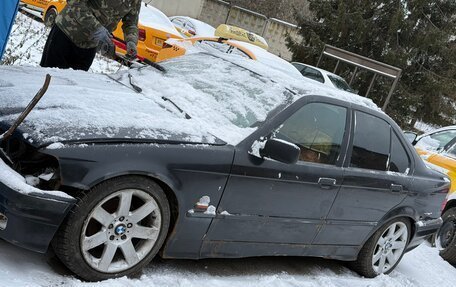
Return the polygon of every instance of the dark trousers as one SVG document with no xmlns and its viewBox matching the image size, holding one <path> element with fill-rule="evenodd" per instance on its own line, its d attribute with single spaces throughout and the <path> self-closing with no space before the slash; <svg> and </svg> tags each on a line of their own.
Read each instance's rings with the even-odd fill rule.
<svg viewBox="0 0 456 287">
<path fill-rule="evenodd" d="M 66 35 L 66 34 L 59 29 L 57 25 L 53 25 L 44 48 L 43 54 L 41 59 L 40 66 L 44 67 L 59 68 L 66 69 L 71 68 L 77 70 L 83 70 L 88 71 L 94 59 L 96 52 L 96 48 L 92 48 L 86 49 L 77 47 Z"/>
</svg>

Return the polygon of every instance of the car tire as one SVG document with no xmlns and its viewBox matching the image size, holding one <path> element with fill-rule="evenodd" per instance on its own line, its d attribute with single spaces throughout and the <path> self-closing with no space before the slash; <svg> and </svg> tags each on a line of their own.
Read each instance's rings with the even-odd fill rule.
<svg viewBox="0 0 456 287">
<path fill-rule="evenodd" d="M 69 269 L 82 279 L 89 281 L 97 281 L 124 276 L 136 275 L 153 259 L 163 244 L 168 232 L 170 221 L 170 208 L 165 194 L 161 187 L 154 181 L 141 176 L 126 176 L 106 181 L 98 185 L 81 197 L 61 226 L 52 243 L 56 255 Z"/>
<path fill-rule="evenodd" d="M 442 214 L 443 223 L 441 227 L 437 233 L 436 240 L 436 244 L 440 249 L 440 256 L 445 260 L 451 264 L 456 266 L 456 206 L 445 211 L 443 215 Z"/>
<path fill-rule="evenodd" d="M 389 274 L 397 265 L 405 252 L 410 237 L 411 229 L 409 220 L 402 218 L 398 218 L 390 221 L 385 224 L 371 236 L 369 240 L 364 245 L 359 253 L 356 261 L 350 263 L 350 268 L 363 276 L 369 278 L 373 278 L 381 274 Z"/>
<path fill-rule="evenodd" d="M 54 25 L 56 18 L 58 14 L 58 13 L 56 9 L 57 8 L 51 7 L 46 12 L 44 17 L 44 21 L 43 21 L 46 27 L 51 27 Z"/>
</svg>

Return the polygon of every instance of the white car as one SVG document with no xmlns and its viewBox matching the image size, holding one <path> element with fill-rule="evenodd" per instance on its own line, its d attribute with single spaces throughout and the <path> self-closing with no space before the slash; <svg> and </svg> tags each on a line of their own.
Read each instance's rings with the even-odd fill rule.
<svg viewBox="0 0 456 287">
<path fill-rule="evenodd" d="M 196 19 L 190 17 L 184 16 L 174 16 L 168 17 L 178 31 L 182 34 L 183 37 L 191 37 L 195 36 L 200 37 L 209 37 L 214 36 L 216 29 L 212 26 L 206 23 Z"/>
<path fill-rule="evenodd" d="M 348 92 L 357 94 L 357 91 L 351 88 L 347 82 L 341 77 L 335 74 L 325 70 L 301 63 L 293 62 L 293 66 L 305 77 L 319 82 L 327 86 L 341 90 L 347 91 Z"/>
</svg>

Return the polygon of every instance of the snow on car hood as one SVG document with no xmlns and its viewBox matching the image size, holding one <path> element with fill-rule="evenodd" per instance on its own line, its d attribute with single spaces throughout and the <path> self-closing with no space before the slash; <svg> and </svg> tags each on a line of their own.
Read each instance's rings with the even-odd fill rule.
<svg viewBox="0 0 456 287">
<path fill-rule="evenodd" d="M 198 121 L 185 119 L 183 115 L 175 111 L 174 107 L 168 103 L 163 101 L 155 91 L 144 95 L 138 94 L 114 81 L 106 75 L 100 74 L 93 74 L 79 71 L 22 67 L 0 66 L 0 122 L 12 123 L 43 84 L 46 72 L 52 75 L 52 79 L 48 91 L 19 128 L 29 140 L 40 145 L 54 142 L 74 140 L 99 139 L 107 138 L 114 139 L 155 139 L 207 143 L 216 143 L 217 139 Z M 159 73 L 152 70 L 149 74 L 151 79 L 161 77 Z"/>
</svg>

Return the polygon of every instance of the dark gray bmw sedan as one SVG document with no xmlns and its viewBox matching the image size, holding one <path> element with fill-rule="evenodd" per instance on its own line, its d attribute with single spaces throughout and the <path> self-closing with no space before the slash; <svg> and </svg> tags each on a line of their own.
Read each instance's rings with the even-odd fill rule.
<svg viewBox="0 0 456 287">
<path fill-rule="evenodd" d="M 355 95 L 324 88 L 301 79 L 296 81 L 275 76 L 259 62 L 202 51 L 162 63 L 166 72 L 150 68 L 137 68 L 107 76 L 74 71 L 64 71 L 25 67 L 0 67 L 0 134 L 8 129 L 38 88 L 46 72 L 53 76 L 48 92 L 10 139 L 1 142 L 0 181 L 0 238 L 40 253 L 52 248 L 60 260 L 79 277 L 88 280 L 99 280 L 137 273 L 158 254 L 164 258 L 234 258 L 254 256 L 313 256 L 349 261 L 354 270 L 367 278 L 391 272 L 406 252 L 417 246 L 438 229 L 441 223 L 440 208 L 451 184 L 447 177 L 426 167 L 397 125 L 371 102 Z"/>
</svg>

